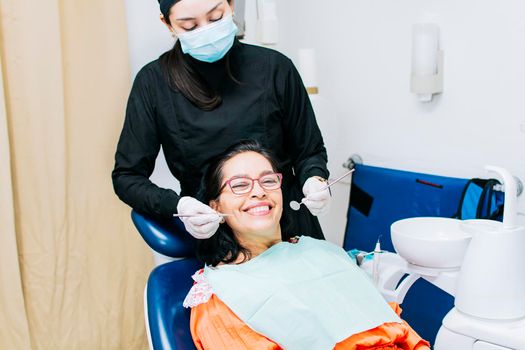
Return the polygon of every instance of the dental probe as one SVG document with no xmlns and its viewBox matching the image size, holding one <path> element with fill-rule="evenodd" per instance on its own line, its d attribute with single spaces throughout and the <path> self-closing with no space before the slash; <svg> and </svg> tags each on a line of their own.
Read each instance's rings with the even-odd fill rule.
<svg viewBox="0 0 525 350">
<path fill-rule="evenodd" d="M 321 192 L 327 189 L 344 178 L 356 170 L 353 168 L 328 184 L 317 192 Z M 302 202 L 292 201 L 290 203 L 290 207 L 295 211 L 299 210 L 301 204 L 304 204 L 304 202 L 307 198 L 308 197 L 304 197 L 301 201 Z"/>
<path fill-rule="evenodd" d="M 221 217 L 227 217 L 232 216 L 232 214 L 216 213 L 200 213 L 196 214 L 173 214 L 173 217 L 193 217 L 209 215 L 213 215 L 215 214 Z"/>
</svg>

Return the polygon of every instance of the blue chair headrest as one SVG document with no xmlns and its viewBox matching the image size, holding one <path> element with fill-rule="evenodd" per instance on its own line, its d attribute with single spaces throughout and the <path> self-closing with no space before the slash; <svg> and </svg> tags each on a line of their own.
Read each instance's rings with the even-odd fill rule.
<svg viewBox="0 0 525 350">
<path fill-rule="evenodd" d="M 160 219 L 145 215 L 132 210 L 131 214 L 132 220 L 138 231 L 149 246 L 155 251 L 163 255 L 171 257 L 191 257 L 195 256 L 195 239 L 185 230 L 184 225 L 178 218 Z"/>
</svg>

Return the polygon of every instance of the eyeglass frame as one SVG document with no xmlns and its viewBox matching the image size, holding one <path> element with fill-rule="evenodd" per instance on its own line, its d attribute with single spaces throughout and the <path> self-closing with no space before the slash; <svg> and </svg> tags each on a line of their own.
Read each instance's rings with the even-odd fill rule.
<svg viewBox="0 0 525 350">
<path fill-rule="evenodd" d="M 255 183 L 255 181 L 257 181 L 262 189 L 266 191 L 272 191 L 277 190 L 282 188 L 282 183 L 283 177 L 282 173 L 268 173 L 263 175 L 258 178 L 253 179 L 253 178 L 241 176 L 235 176 L 229 179 L 223 184 L 219 190 L 219 194 L 220 193 L 224 190 L 227 185 L 230 187 L 231 192 L 235 195 L 240 196 L 245 195 L 249 193 L 253 190 Z M 231 186 L 231 181 L 235 180 L 238 179 L 244 179 L 251 180 L 251 186 L 249 190 L 244 193 L 240 193 L 240 194 L 234 192 L 233 188 Z M 279 179 L 279 187 L 278 187 L 274 189 L 267 189 L 262 185 L 261 184 L 259 180 L 262 178 L 271 175 L 277 175 Z"/>
</svg>

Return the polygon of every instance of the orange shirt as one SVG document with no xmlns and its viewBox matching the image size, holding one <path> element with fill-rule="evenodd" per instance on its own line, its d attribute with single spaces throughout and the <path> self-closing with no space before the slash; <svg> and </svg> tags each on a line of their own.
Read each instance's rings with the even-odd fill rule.
<svg viewBox="0 0 525 350">
<path fill-rule="evenodd" d="M 281 350 L 279 345 L 253 330 L 234 314 L 214 293 L 209 300 L 192 308 L 190 324 L 191 334 L 198 350 Z M 336 345 L 335 350 L 385 349 L 422 350 L 429 350 L 429 343 L 421 338 L 404 320 L 403 323 L 387 323 L 373 329 L 353 335 Z M 401 308 L 395 303 L 389 304 L 399 316 Z"/>
</svg>

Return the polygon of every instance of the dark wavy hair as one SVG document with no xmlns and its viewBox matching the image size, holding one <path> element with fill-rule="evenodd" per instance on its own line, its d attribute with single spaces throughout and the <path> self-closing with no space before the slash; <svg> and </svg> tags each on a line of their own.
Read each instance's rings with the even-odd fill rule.
<svg viewBox="0 0 525 350">
<path fill-rule="evenodd" d="M 225 163 L 230 159 L 239 154 L 247 152 L 255 152 L 266 158 L 270 163 L 274 171 L 277 171 L 276 161 L 270 151 L 262 147 L 257 141 L 251 140 L 245 140 L 230 147 L 223 153 L 212 160 L 207 167 L 203 176 L 201 190 L 197 196 L 203 203 L 207 204 L 211 201 L 219 199 L 220 191 L 223 180 L 222 171 Z M 251 258 L 250 252 L 239 243 L 231 229 L 227 224 L 221 224 L 217 232 L 211 237 L 207 239 L 197 240 L 196 245 L 196 255 L 199 260 L 209 265 L 214 266 L 222 262 L 227 264 L 233 262 L 242 254 L 245 262 Z"/>
<path fill-rule="evenodd" d="M 173 48 L 169 51 L 163 54 L 160 58 L 160 63 L 165 76 L 166 76 L 170 87 L 181 92 L 190 102 L 199 108 L 206 111 L 215 110 L 222 102 L 222 98 L 206 81 L 202 76 L 190 63 L 187 56 L 182 51 L 181 45 L 178 39 Z M 230 50 L 225 57 L 225 66 L 229 77 L 237 84 L 243 84 L 233 76 L 231 67 Z M 168 15 L 164 17 L 167 24 L 171 25 Z M 231 0 L 227 1 L 231 4 Z"/>
</svg>

